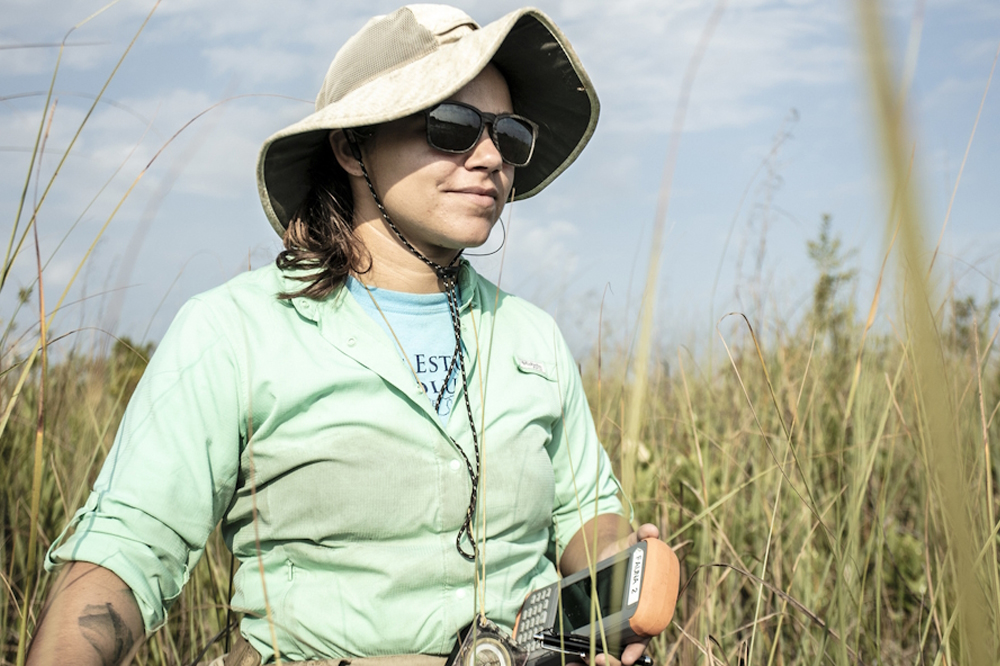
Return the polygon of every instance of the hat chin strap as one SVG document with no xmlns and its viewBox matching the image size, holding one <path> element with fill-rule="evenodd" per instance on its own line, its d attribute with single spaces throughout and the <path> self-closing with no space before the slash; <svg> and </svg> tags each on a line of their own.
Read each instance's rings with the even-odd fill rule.
<svg viewBox="0 0 1000 666">
<path fill-rule="evenodd" d="M 460 250 L 448 265 L 444 266 L 433 261 L 427 257 L 412 245 L 404 236 L 391 219 L 387 211 L 375 189 L 365 166 L 354 132 L 347 130 L 345 134 L 348 140 L 352 154 L 357 161 L 360 167 L 368 188 L 383 219 L 401 243 L 415 256 L 432 269 L 435 273 L 445 284 L 445 290 L 449 291 L 450 284 L 456 283 L 459 270 L 458 262 L 462 255 L 463 250 Z"/>
<path fill-rule="evenodd" d="M 475 465 L 469 459 L 465 452 L 449 434 L 448 437 L 466 464 L 471 483 L 471 493 L 465 519 L 456 537 L 455 545 L 460 555 L 468 561 L 478 560 L 478 547 L 472 529 L 477 500 L 481 462 L 480 448 L 468 390 L 467 376 L 462 347 L 458 277 L 460 267 L 458 262 L 462 254 L 461 249 L 447 266 L 443 266 L 426 257 L 407 240 L 393 222 L 375 190 L 362 158 L 361 152 L 352 131 L 346 130 L 346 135 L 353 155 L 360 167 L 369 190 L 384 220 L 403 245 L 413 254 L 431 268 L 443 283 L 455 338 L 455 348 L 445 377 L 450 378 L 457 365 L 462 382 L 462 391 L 474 447 Z M 445 392 L 442 388 L 434 405 L 434 409 L 437 414 Z M 463 534 L 467 536 L 472 546 L 471 552 L 465 551 L 462 541 Z"/>
</svg>

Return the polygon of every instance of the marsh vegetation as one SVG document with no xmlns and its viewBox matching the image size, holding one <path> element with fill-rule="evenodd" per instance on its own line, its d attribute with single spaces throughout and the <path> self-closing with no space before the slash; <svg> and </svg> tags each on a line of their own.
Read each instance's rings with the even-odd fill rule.
<svg viewBox="0 0 1000 666">
<path fill-rule="evenodd" d="M 997 360 L 997 302 L 991 295 L 955 293 L 934 281 L 930 247 L 920 247 L 921 214 L 911 191 L 902 98 L 885 72 L 875 19 L 860 10 L 876 106 L 876 125 L 885 145 L 886 182 L 893 202 L 886 221 L 888 243 L 876 293 L 858 294 L 854 261 L 828 220 L 805 249 L 817 272 L 808 313 L 792 321 L 725 315 L 702 349 L 670 348 L 625 333 L 599 345 L 581 364 L 596 422 L 634 505 L 636 521 L 657 523 L 682 560 L 682 588 L 674 623 L 652 646 L 658 664 L 989 664 L 1000 660 L 1000 462 L 1000 364 Z M 84 500 L 154 344 L 106 335 L 104 345 L 73 344 L 74 330 L 53 315 L 63 298 L 45 292 L 41 257 L 39 281 L 20 290 L 14 310 L 0 315 L 0 637 L 0 664 L 21 664 L 24 642 L 37 621 L 51 577 L 41 570 L 42 555 Z M 164 628 L 151 637 L 136 659 L 139 664 L 181 665 L 220 654 L 230 575 L 230 555 L 216 532 Z M 22 198 L 8 246 L 1 290 L 14 260 L 32 254 L 33 221 L 43 195 L 34 208 Z M 883 276 L 900 275 L 898 293 L 882 293 Z M 43 149 L 49 115 L 40 120 L 35 150 Z M 49 343 L 66 335 L 59 355 L 46 357 Z"/>
</svg>

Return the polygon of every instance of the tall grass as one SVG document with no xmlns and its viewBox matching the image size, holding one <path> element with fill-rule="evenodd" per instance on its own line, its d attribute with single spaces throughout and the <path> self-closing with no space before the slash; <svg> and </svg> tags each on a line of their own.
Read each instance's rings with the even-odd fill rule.
<svg viewBox="0 0 1000 666">
<path fill-rule="evenodd" d="M 757 343 L 743 318 L 731 318 L 721 327 L 732 355 L 731 367 L 707 375 L 706 366 L 683 351 L 661 359 L 645 400 L 646 420 L 638 445 L 636 519 L 657 523 L 669 542 L 679 548 L 685 582 L 674 627 L 657 641 L 658 652 L 686 663 L 705 663 L 707 653 L 733 664 L 753 645 L 753 663 L 994 663 L 1000 631 L 996 577 L 997 524 L 991 511 L 999 499 L 995 489 L 997 425 L 994 415 L 1000 396 L 1000 373 L 989 352 L 995 333 L 950 316 L 956 333 L 942 342 L 945 379 L 940 390 L 954 411 L 955 461 L 962 465 L 962 483 L 974 546 L 968 566 L 980 594 L 979 619 L 989 629 L 975 637 L 963 637 L 957 620 L 963 591 L 937 469 L 929 450 L 933 444 L 917 365 L 908 342 L 886 335 L 873 336 L 862 359 L 853 414 L 844 419 L 853 376 L 854 356 L 837 349 L 842 342 L 860 340 L 864 325 L 853 321 L 834 332 L 829 321 L 813 320 Z M 620 441 L 623 395 L 607 391 L 597 405 L 603 439 L 613 449 Z M 966 652 L 974 639 L 987 653 L 983 661 Z"/>
<path fill-rule="evenodd" d="M 106 356 L 89 350 L 73 351 L 49 368 L 45 398 L 46 416 L 44 466 L 35 531 L 38 537 L 36 562 L 82 503 L 111 445 L 127 399 L 141 375 L 153 345 L 137 346 L 125 340 L 116 341 Z M 12 413 L 8 427 L 0 442 L 0 458 L 9 462 L 2 467 L 0 497 L 0 574 L 2 578 L 0 616 L 3 649 L 0 664 L 15 664 L 18 644 L 18 627 L 22 613 L 28 612 L 28 627 L 35 626 L 51 578 L 37 567 L 29 567 L 28 547 L 32 524 L 29 507 L 32 489 L 32 462 L 35 439 L 35 413 L 41 369 L 33 371 Z M 208 643 L 226 622 L 223 601 L 228 591 L 229 555 L 217 534 L 208 546 L 205 557 L 172 614 L 168 627 L 156 634 L 140 656 L 138 663 L 173 664 L 187 663 L 198 647 Z M 6 397 L 13 373 L 7 373 L 0 381 Z M 25 599 L 26 590 L 35 590 L 29 599 Z"/>
<path fill-rule="evenodd" d="M 637 438 L 634 498 L 638 520 L 655 522 L 681 555 L 684 586 L 674 625 L 654 643 L 657 656 L 672 663 L 709 663 L 706 655 L 734 665 L 753 643 L 752 661 L 759 664 L 975 663 L 960 615 L 962 586 L 948 528 L 951 519 L 941 496 L 917 364 L 905 338 L 871 333 L 862 361 L 852 413 L 845 419 L 856 357 L 844 346 L 859 343 L 864 324 L 842 316 L 851 310 L 842 288 L 824 296 L 819 287 L 809 319 L 756 342 L 743 318 L 729 317 L 719 326 L 733 359 L 710 375 L 706 363 L 681 349 L 658 358 L 644 400 L 645 422 Z M 996 488 L 1000 372 L 993 349 L 997 332 L 982 325 L 990 310 L 964 300 L 948 303 L 938 324 L 946 382 L 940 388 L 955 411 L 954 427 L 975 548 L 970 567 L 985 598 L 980 617 L 989 629 L 981 644 L 995 656 L 998 627 Z M 115 427 L 151 349 L 117 341 L 108 354 L 74 353 L 48 368 L 45 463 L 37 527 L 40 554 L 82 501 L 113 438 Z M 0 443 L 0 459 L 16 463 L 3 466 L 0 530 L 3 586 L 0 620 L 5 648 L 0 663 L 14 664 L 18 619 L 25 610 L 33 627 L 49 578 L 28 568 L 29 510 L 39 371 L 33 371 Z M 139 664 L 186 664 L 224 626 L 229 554 L 215 536 L 169 619 L 139 656 Z M 583 369 L 603 440 L 615 456 L 619 454 L 628 394 L 622 391 L 626 355 L 611 352 L 602 359 L 600 391 L 595 358 Z M 27 603 L 23 595 L 33 577 L 37 591 Z"/>
<path fill-rule="evenodd" d="M 910 182 L 910 151 L 900 94 L 888 74 L 877 16 L 871 3 L 859 2 L 859 21 L 866 46 L 879 134 L 884 139 L 887 189 L 895 203 L 887 219 L 889 247 L 883 272 L 898 262 L 903 289 L 891 313 L 880 282 L 866 319 L 858 318 L 851 295 L 854 276 L 829 224 L 806 249 L 819 271 L 809 315 L 800 322 L 756 321 L 728 314 L 717 327 L 728 363 L 656 346 L 648 326 L 637 351 L 627 346 L 599 350 L 582 367 L 599 432 L 628 482 L 638 521 L 656 523 L 681 556 L 683 587 L 674 624 L 652 644 L 659 661 L 684 664 L 985 664 L 1000 661 L 1000 524 L 997 519 L 1000 368 L 994 349 L 999 329 L 987 327 L 997 303 L 937 294 L 921 237 L 920 209 Z M 119 340 L 106 352 L 76 348 L 49 365 L 34 363 L 43 340 L 15 341 L 7 331 L 0 350 L 0 460 L 6 461 L 0 472 L 0 665 L 18 663 L 19 633 L 33 630 L 51 579 L 35 564 L 87 493 L 153 345 Z M 191 664 L 224 626 L 230 558 L 216 533 L 164 628 L 139 652 L 138 664 Z M 38 296 L 39 287 L 21 293 L 24 308 Z M 222 651 L 216 643 L 204 657 Z"/>
</svg>

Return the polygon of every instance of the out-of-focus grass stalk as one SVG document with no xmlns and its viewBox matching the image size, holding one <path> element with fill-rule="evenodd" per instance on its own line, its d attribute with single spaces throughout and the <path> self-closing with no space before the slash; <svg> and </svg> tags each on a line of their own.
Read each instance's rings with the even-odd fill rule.
<svg viewBox="0 0 1000 666">
<path fill-rule="evenodd" d="M 928 277 L 933 267 L 944 237 L 945 231 L 949 222 L 957 193 L 974 139 L 995 71 L 998 59 L 1000 59 L 1000 44 L 998 47 L 981 100 L 977 113 L 958 172 L 949 201 L 944 220 L 939 235 L 928 269 Z"/>
<path fill-rule="evenodd" d="M 698 44 L 687 65 L 672 125 L 670 146 L 659 191 L 644 292 L 640 308 L 639 335 L 635 357 L 634 378 L 630 386 L 627 410 L 621 446 L 621 477 L 623 493 L 631 499 L 635 488 L 635 471 L 639 438 L 645 418 L 649 383 L 649 365 L 651 357 L 652 336 L 660 261 L 674 173 L 689 100 L 698 69 L 714 33 L 725 11 L 727 0 L 719 0 L 703 30 Z"/>
<path fill-rule="evenodd" d="M 2 290 L 5 280 L 18 254 L 24 238 L 37 218 L 38 212 L 58 174 L 98 102 L 152 16 L 159 4 L 157 0 L 117 62 L 81 123 L 63 154 L 40 199 L 34 209 L 33 215 L 12 255 L 6 260 L 0 280 L 0 290 Z M 51 319 L 58 310 L 95 246 L 125 200 L 148 168 L 148 164 L 129 188 L 104 225 L 79 263 L 75 272 L 68 282 L 47 323 L 51 325 Z M 8 402 L 6 409 L 0 420 L 0 437 L 4 433 L 11 414 L 40 348 L 40 342 L 35 346 L 25 362 L 21 374 Z M 78 27 L 117 2 L 116 0 L 72 29 Z M 50 86 L 50 94 L 55 82 L 54 76 Z M 30 170 L 27 178 L 30 179 Z"/>
<path fill-rule="evenodd" d="M 998 562 L 998 555 L 997 540 L 995 532 L 1000 526 L 997 521 L 993 505 L 994 489 L 992 475 L 992 463 L 989 442 L 989 427 L 987 419 L 983 393 L 983 363 L 980 348 L 978 320 L 974 320 L 974 371 L 977 384 L 977 399 L 982 431 L 982 439 L 984 455 L 983 466 L 985 479 L 986 505 L 986 522 L 987 544 L 983 550 L 991 555 L 991 562 Z M 997 611 L 994 615 L 994 631 L 1000 636 L 1000 567 L 990 566 L 989 571 L 993 588 L 993 602 Z M 977 566 L 981 557 L 977 559 Z"/>
<path fill-rule="evenodd" d="M 37 218 L 38 213 L 75 144 L 113 78 L 155 11 L 159 4 L 157 0 L 117 62 L 85 114 L 72 138 L 63 153 L 40 198 L 34 207 L 32 217 L 23 232 L 16 246 L 12 248 L 17 226 L 21 215 L 29 184 L 32 166 L 29 166 L 16 217 L 0 278 L 0 289 L 1 291 L 26 237 Z M 47 109 L 54 87 L 66 40 L 72 32 L 102 13 L 121 0 L 113 1 L 71 28 L 64 37 L 47 94 L 45 109 Z M 37 140 L 29 163 L 33 166 L 39 145 Z"/>
<path fill-rule="evenodd" d="M 39 150 L 45 124 L 45 116 L 43 112 L 39 125 L 26 174 L 25 182 L 19 200 L 15 218 L 2 267 L 2 277 L 0 277 L 0 290 L 4 284 L 13 260 L 11 256 L 14 246 L 14 240 L 17 235 L 17 231 L 31 181 L 31 174 L 34 169 L 35 160 L 40 158 L 41 154 Z M 111 2 L 72 27 L 66 34 L 61 42 L 51 80 L 47 90 L 43 109 L 48 109 L 51 101 L 63 54 L 66 46 L 66 42 L 70 34 L 120 1 L 121 0 L 113 0 Z M 93 102 L 95 107 L 101 96 L 100 93 Z M 72 144 L 65 152 L 68 154 Z M 37 215 L 37 205 L 34 214 Z"/>
<path fill-rule="evenodd" d="M 678 367 L 683 389 L 684 401 L 690 425 L 691 436 L 696 457 L 701 491 L 700 503 L 703 510 L 710 506 L 710 499 L 709 486 L 707 481 L 705 460 L 699 435 L 697 419 L 692 402 L 682 355 L 678 349 Z M 713 607 L 709 606 L 706 612 L 698 614 L 698 635 L 704 635 L 713 624 Z M 711 539 L 700 539 L 699 544 L 699 561 L 705 562 L 712 561 L 711 545 Z M 702 532 L 707 535 L 711 533 L 711 522 L 706 513 L 699 522 Z"/>
<path fill-rule="evenodd" d="M 970 519 L 972 511 L 963 463 L 964 455 L 956 427 L 957 409 L 947 391 L 949 383 L 932 307 L 932 289 L 928 273 L 924 268 L 927 249 L 921 238 L 923 225 L 912 179 L 907 177 L 907 155 L 910 142 L 903 105 L 893 78 L 883 32 L 880 3 L 875 0 L 856 0 L 858 19 L 872 94 L 877 135 L 881 137 L 887 188 L 899 199 L 901 268 L 906 291 L 906 328 L 914 371 L 916 397 L 924 413 L 928 459 L 927 478 L 931 496 L 937 496 L 945 524 L 938 527 L 936 537 L 945 540 L 949 563 L 938 571 L 953 571 L 961 651 L 960 662 L 984 666 L 994 663 L 996 635 L 989 631 L 987 619 L 990 608 L 975 565 L 978 550 Z"/>
<path fill-rule="evenodd" d="M 898 235 L 899 223 L 896 211 L 898 203 L 897 194 L 894 194 L 893 202 L 890 208 L 889 222 L 896 220 L 892 236 L 883 258 L 867 319 L 863 329 L 851 383 L 848 394 L 847 403 L 841 428 L 846 428 L 850 421 L 862 368 L 862 361 L 868 334 L 875 322 L 881 296 L 881 292 L 887 264 Z M 913 152 L 911 154 L 910 171 L 912 171 Z"/>
<path fill-rule="evenodd" d="M 41 347 L 42 363 L 38 386 L 37 403 L 37 416 L 34 448 L 32 482 L 30 506 L 27 563 L 24 590 L 24 605 L 19 624 L 16 666 L 23 666 L 26 656 L 27 633 L 35 581 L 37 564 L 36 554 L 43 467 L 43 454 L 45 415 L 44 403 L 47 368 L 47 334 L 43 275 L 40 246 L 38 237 L 37 224 L 32 224 L 33 230 L 38 278 L 39 320 L 39 342 Z M 56 107 L 53 103 L 46 125 L 44 136 L 40 144 L 40 154 L 44 154 L 44 148 L 50 133 Z"/>
<path fill-rule="evenodd" d="M 13 263 L 11 256 L 20 220 L 31 181 L 31 174 L 33 173 L 35 161 L 40 155 L 39 149 L 45 125 L 45 114 L 43 113 L 40 120 L 38 131 L 36 136 L 17 209 L 2 267 L 2 275 L 0 275 L 0 291 L 5 283 L 7 275 Z M 48 109 L 65 45 L 65 37 L 59 51 L 43 109 Z"/>
</svg>

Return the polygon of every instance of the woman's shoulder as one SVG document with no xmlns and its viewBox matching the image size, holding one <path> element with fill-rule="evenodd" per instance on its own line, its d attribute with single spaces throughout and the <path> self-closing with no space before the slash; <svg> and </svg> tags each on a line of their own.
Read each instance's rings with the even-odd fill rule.
<svg viewBox="0 0 1000 666">
<path fill-rule="evenodd" d="M 495 329 L 494 345 L 508 346 L 518 354 L 550 358 L 568 355 L 568 347 L 558 324 L 551 314 L 526 299 L 505 291 L 481 275 L 475 274 L 476 286 L 476 297 L 482 312 L 491 314 L 495 319 L 488 324 Z"/>
<path fill-rule="evenodd" d="M 556 326 L 554 318 L 547 312 L 526 299 L 504 290 L 490 280 L 473 270 L 471 274 L 475 285 L 476 297 L 482 309 L 487 310 L 495 309 L 499 317 L 521 319 L 527 324 L 549 327 Z"/>
<path fill-rule="evenodd" d="M 239 274 L 220 285 L 191 297 L 191 305 L 200 304 L 210 310 L 216 310 L 222 316 L 237 312 L 245 314 L 277 314 L 290 312 L 295 309 L 294 302 L 301 299 L 280 298 L 282 294 L 297 291 L 302 288 L 303 282 L 278 268 L 274 263 Z"/>
<path fill-rule="evenodd" d="M 180 322 L 189 327 L 197 325 L 214 329 L 223 334 L 238 323 L 241 331 L 246 328 L 246 322 L 269 322 L 272 326 L 275 321 L 287 318 L 287 311 L 293 308 L 290 302 L 279 298 L 280 293 L 289 289 L 285 277 L 273 263 L 263 267 L 239 274 L 220 285 L 192 296 L 182 307 L 175 318 L 175 322 Z"/>
<path fill-rule="evenodd" d="M 216 305 L 235 300 L 250 300 L 265 299 L 274 300 L 285 287 L 285 279 L 282 273 L 272 262 L 265 266 L 243 272 L 231 278 L 222 284 L 194 296 L 193 300 Z"/>
</svg>

